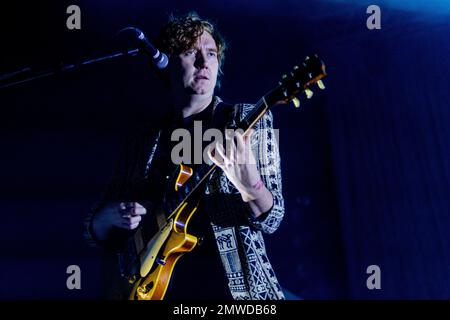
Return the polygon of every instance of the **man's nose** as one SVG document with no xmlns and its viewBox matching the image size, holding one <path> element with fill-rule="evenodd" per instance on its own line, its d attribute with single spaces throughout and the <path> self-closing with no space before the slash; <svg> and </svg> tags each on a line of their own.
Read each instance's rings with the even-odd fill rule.
<svg viewBox="0 0 450 320">
<path fill-rule="evenodd" d="M 195 67 L 200 68 L 207 67 L 207 65 L 206 52 L 205 54 L 202 50 L 198 50 L 196 56 L 195 63 Z"/>
</svg>

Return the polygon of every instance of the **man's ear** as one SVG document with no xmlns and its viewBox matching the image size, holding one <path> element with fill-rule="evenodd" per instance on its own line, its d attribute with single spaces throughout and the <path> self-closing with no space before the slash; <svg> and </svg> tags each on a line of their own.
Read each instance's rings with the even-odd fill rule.
<svg viewBox="0 0 450 320">
<path fill-rule="evenodd" d="M 224 73 L 220 72 L 219 72 L 217 76 L 216 84 L 215 88 L 215 92 L 219 92 L 221 88 L 222 82 L 222 74 Z"/>
</svg>

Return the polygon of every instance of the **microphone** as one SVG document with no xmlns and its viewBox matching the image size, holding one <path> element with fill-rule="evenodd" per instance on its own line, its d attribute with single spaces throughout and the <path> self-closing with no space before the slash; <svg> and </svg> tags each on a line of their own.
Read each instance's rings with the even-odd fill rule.
<svg viewBox="0 0 450 320">
<path fill-rule="evenodd" d="M 119 33 L 126 30 L 133 30 L 135 33 L 140 43 L 140 47 L 145 54 L 150 56 L 154 65 L 155 65 L 157 69 L 161 70 L 167 67 L 169 60 L 166 54 L 162 53 L 156 48 L 153 45 L 147 38 L 144 33 L 140 29 L 133 27 L 127 27 L 119 31 Z"/>
</svg>

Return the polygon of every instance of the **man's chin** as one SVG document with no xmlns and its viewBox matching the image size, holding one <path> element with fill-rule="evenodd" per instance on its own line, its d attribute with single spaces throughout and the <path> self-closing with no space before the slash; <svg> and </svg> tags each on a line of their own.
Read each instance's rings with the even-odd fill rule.
<svg viewBox="0 0 450 320">
<path fill-rule="evenodd" d="M 211 90 L 208 88 L 200 87 L 202 88 L 190 88 L 189 91 L 191 95 L 206 95 L 211 94 Z"/>
</svg>

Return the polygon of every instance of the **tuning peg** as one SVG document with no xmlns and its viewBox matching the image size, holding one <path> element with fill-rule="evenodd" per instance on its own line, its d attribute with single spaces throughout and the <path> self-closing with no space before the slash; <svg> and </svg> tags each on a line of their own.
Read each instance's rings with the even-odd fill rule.
<svg viewBox="0 0 450 320">
<path fill-rule="evenodd" d="M 292 100 L 293 104 L 294 104 L 295 108 L 299 108 L 300 106 L 300 100 L 296 97 L 295 96 Z"/>
<path fill-rule="evenodd" d="M 297 65 L 296 64 L 293 68 L 294 71 L 300 68 L 299 67 L 298 65 Z"/>
<path fill-rule="evenodd" d="M 286 81 L 284 81 L 287 77 L 287 75 L 285 74 L 283 74 L 280 81 L 279 80 L 279 85 L 284 85 L 282 84 Z"/>
<path fill-rule="evenodd" d="M 309 89 L 306 89 L 304 90 L 306 95 L 307 99 L 311 99 L 311 98 L 313 95 L 313 91 Z"/>
<path fill-rule="evenodd" d="M 318 80 L 317 83 L 318 87 L 322 90 L 326 89 L 325 88 L 325 86 L 323 82 L 321 81 L 323 80 Z"/>
</svg>

